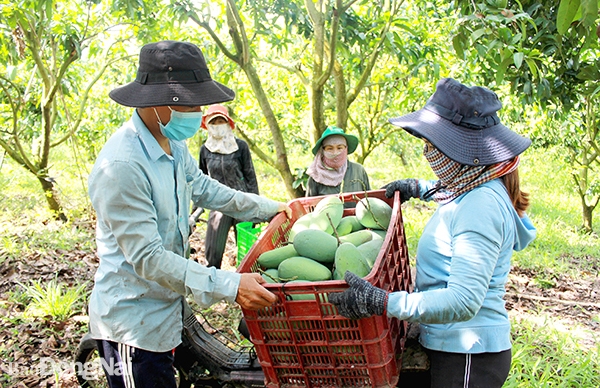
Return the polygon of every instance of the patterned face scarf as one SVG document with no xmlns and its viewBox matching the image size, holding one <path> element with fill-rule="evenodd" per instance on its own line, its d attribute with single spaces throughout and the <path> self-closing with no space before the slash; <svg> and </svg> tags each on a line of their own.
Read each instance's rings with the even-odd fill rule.
<svg viewBox="0 0 600 388">
<path fill-rule="evenodd" d="M 461 195 L 484 183 L 505 175 L 515 170 L 519 163 L 519 157 L 503 162 L 488 166 L 473 166 L 463 165 L 450 159 L 436 148 L 426 142 L 423 154 L 430 164 L 431 168 L 439 179 L 435 187 L 424 194 L 422 198 L 426 199 L 432 197 L 434 201 L 441 204 L 445 204 L 450 202 Z"/>
<path fill-rule="evenodd" d="M 324 163 L 329 167 L 333 168 L 338 169 L 343 166 L 346 162 L 348 153 L 347 152 L 347 142 L 344 136 L 338 135 L 331 135 L 322 140 L 323 159 Z"/>
<path fill-rule="evenodd" d="M 307 174 L 313 178 L 317 182 L 329 186 L 338 186 L 342 182 L 348 167 L 347 158 L 347 144 L 346 140 L 343 136 L 333 135 L 324 139 L 312 163 L 307 170 Z M 328 145 L 335 146 L 344 145 L 344 150 L 328 151 L 323 150 Z"/>
</svg>

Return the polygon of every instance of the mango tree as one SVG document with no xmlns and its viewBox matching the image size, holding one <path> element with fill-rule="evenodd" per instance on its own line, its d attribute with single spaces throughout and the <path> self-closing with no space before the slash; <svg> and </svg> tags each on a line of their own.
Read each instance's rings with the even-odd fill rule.
<svg viewBox="0 0 600 388">
<path fill-rule="evenodd" d="M 284 133 L 298 132 L 298 128 L 281 126 L 286 110 L 299 108 L 295 115 L 302 115 L 305 110 L 310 118 L 310 144 L 317 140 L 328 125 L 334 124 L 350 132 L 349 123 L 358 123 L 357 117 L 364 117 L 364 112 L 352 112 L 351 106 L 368 87 L 371 93 L 381 93 L 387 103 L 398 81 L 392 77 L 379 79 L 387 84 L 380 91 L 369 81 L 374 72 L 380 72 L 386 61 L 395 60 L 399 52 L 397 45 L 398 30 L 406 23 L 400 17 L 403 1 L 385 0 L 375 7 L 371 1 L 361 0 L 277 1 L 255 0 L 241 3 L 234 0 L 227 0 L 224 10 L 212 2 L 179 1 L 172 7 L 173 13 L 182 21 L 187 18 L 207 32 L 223 54 L 243 71 L 269 129 L 274 155 L 267 153 L 263 143 L 247 137 L 253 152 L 278 170 L 284 181 L 289 195 L 294 198 L 303 195 L 302 187 L 293 184 L 295 177 L 289 165 Z M 287 91 L 296 101 L 286 98 L 282 101 L 272 96 L 286 93 L 266 89 L 264 74 L 273 74 L 268 68 L 286 71 L 289 77 L 277 87 Z M 382 142 L 373 140 L 361 135 L 362 159 Z M 371 116 L 379 120 L 386 103 L 371 106 L 378 111 Z M 373 125 L 378 129 L 386 120 L 382 120 Z M 305 103 L 297 104 L 297 98 L 305 99 Z M 389 130 L 383 137 L 389 136 Z"/>
<path fill-rule="evenodd" d="M 0 8 L 1 27 L 0 44 L 0 56 L 4 71 L 0 77 L 0 113 L 3 124 L 0 130 L 0 145 L 8 156 L 36 177 L 42 187 L 49 207 L 59 219 L 66 222 L 67 218 L 57 192 L 57 183 L 52 173 L 53 149 L 70 139 L 77 131 L 86 115 L 86 109 L 90 92 L 108 67 L 118 59 L 113 54 L 114 46 L 118 46 L 118 39 L 113 37 L 113 43 L 105 46 L 106 10 L 92 1 L 61 2 L 49 0 L 24 0 L 20 1 L 2 1 Z M 91 65 L 78 65 L 83 56 Z"/>
<path fill-rule="evenodd" d="M 557 143 L 570 151 L 565 154 L 571 166 L 575 189 L 582 200 L 583 230 L 592 231 L 592 214 L 600 199 L 600 140 L 598 136 L 598 101 L 600 65 L 597 59 L 600 52 L 597 33 L 598 0 L 559 0 L 541 1 L 529 0 L 519 1 L 495 0 L 475 1 L 459 0 L 457 2 L 463 16 L 453 42 L 457 54 L 464 58 L 474 58 L 481 66 L 481 79 L 487 84 L 499 87 L 506 82 L 510 83 L 511 91 L 520 97 L 523 104 L 537 104 L 551 112 L 560 129 L 559 136 L 552 138 L 546 128 L 530 131 L 536 145 Z"/>
</svg>

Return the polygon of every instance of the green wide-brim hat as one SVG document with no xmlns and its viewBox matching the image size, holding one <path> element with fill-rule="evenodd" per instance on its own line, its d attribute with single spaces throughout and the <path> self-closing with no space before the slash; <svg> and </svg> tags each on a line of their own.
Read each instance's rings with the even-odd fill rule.
<svg viewBox="0 0 600 388">
<path fill-rule="evenodd" d="M 334 126 L 329 126 L 323 133 L 320 138 L 315 145 L 312 150 L 313 155 L 316 155 L 323 141 L 328 137 L 334 135 L 339 135 L 343 136 L 346 140 L 348 149 L 348 154 L 352 154 L 356 149 L 358 145 L 358 139 L 355 135 L 346 134 L 341 128 Z"/>
</svg>

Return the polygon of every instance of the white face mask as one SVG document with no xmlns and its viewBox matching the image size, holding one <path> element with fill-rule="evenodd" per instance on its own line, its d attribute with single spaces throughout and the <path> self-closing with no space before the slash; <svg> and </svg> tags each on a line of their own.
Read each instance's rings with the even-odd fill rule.
<svg viewBox="0 0 600 388">
<path fill-rule="evenodd" d="M 231 131 L 231 127 L 228 123 L 225 123 L 221 124 L 208 124 L 207 127 L 209 136 L 213 138 L 218 140 L 223 138 Z"/>
</svg>

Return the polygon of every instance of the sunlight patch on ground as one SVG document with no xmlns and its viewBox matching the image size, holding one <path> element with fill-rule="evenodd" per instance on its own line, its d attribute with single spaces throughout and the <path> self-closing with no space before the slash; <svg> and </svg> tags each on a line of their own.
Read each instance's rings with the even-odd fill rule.
<svg viewBox="0 0 600 388">
<path fill-rule="evenodd" d="M 570 317 L 558 318 L 554 315 L 550 315 L 542 312 L 534 312 L 532 313 L 520 310 L 512 310 L 508 312 L 512 323 L 520 323 L 523 321 L 527 321 L 537 327 L 550 329 L 559 333 L 563 333 L 571 337 L 583 347 L 587 349 L 592 349 L 600 344 L 600 334 L 586 328 Z"/>
</svg>

